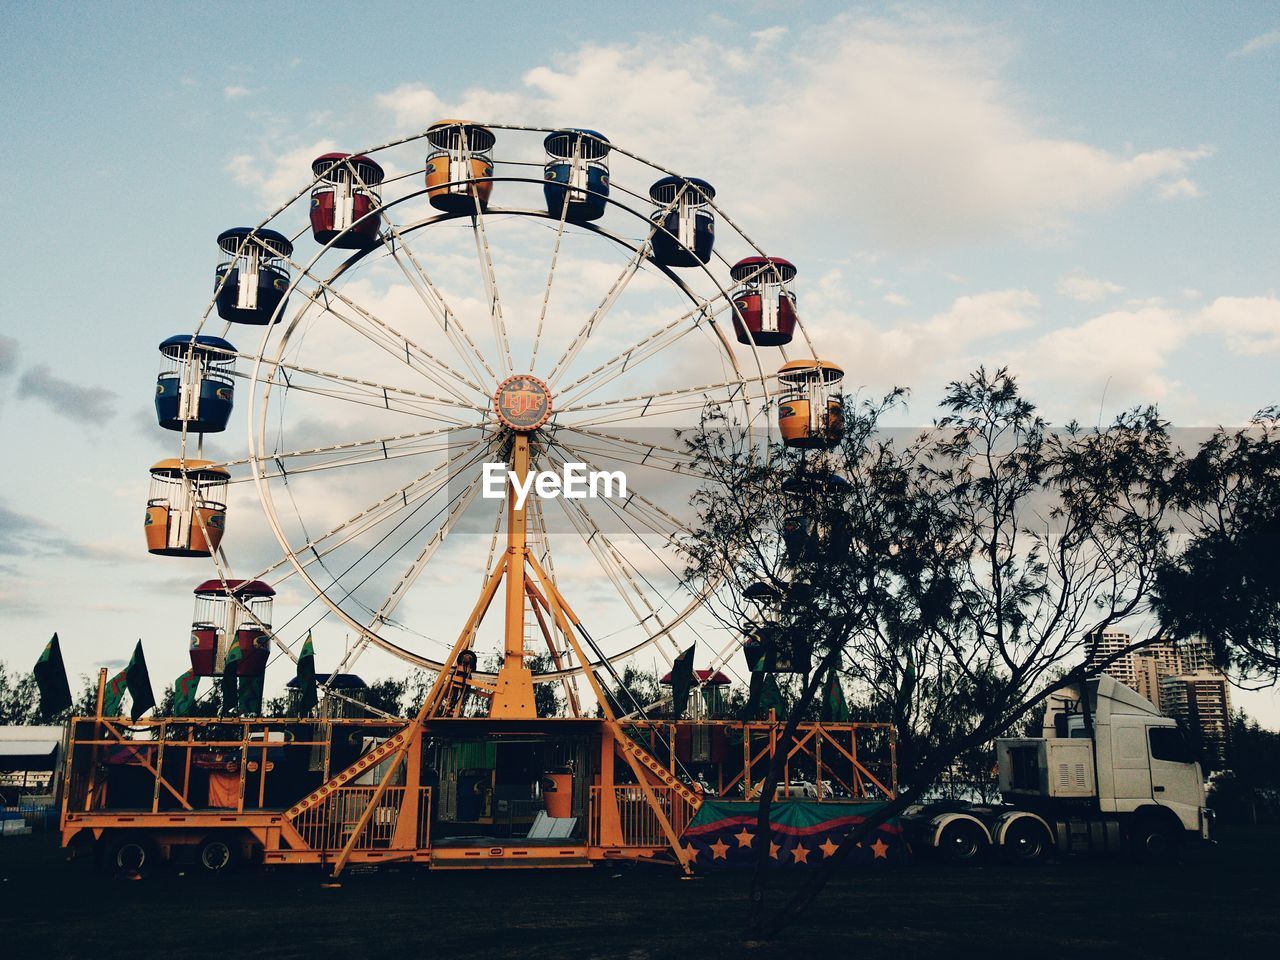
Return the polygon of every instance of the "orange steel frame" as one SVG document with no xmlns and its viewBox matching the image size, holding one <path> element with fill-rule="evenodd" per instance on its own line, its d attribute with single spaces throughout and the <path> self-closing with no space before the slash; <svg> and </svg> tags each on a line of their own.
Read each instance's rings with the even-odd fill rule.
<svg viewBox="0 0 1280 960">
<path fill-rule="evenodd" d="M 679 836 L 702 802 L 702 792 L 678 778 L 673 756 L 665 763 L 654 756 L 656 726 L 646 721 L 618 721 L 593 667 L 582 670 L 602 712 L 599 718 L 537 718 L 532 674 L 525 662 L 525 613 L 530 608 L 556 663 L 561 662 L 552 629 L 562 634 L 580 665 L 591 664 L 578 639 L 587 637 L 569 603 L 527 546 L 527 505 L 518 505 L 509 480 L 506 549 L 498 559 L 421 708 L 404 727 L 385 720 L 230 720 L 156 719 L 127 727 L 118 719 L 98 717 L 73 720 L 63 803 L 62 839 L 68 845 L 87 832 L 99 840 L 107 830 L 147 829 L 158 844 L 189 843 L 213 830 L 237 829 L 250 835 L 268 863 L 322 863 L 339 875 L 347 864 L 399 860 L 426 862 L 434 867 L 572 865 L 613 858 L 666 859 L 690 874 L 690 857 Z M 590 789 L 586 839 L 557 845 L 504 843 L 483 850 L 430 844 L 431 789 L 421 785 L 423 736 L 455 731 L 470 736 L 513 723 L 547 738 L 560 731 L 588 731 L 599 741 L 596 782 L 576 784 L 576 789 Z M 326 751 L 323 783 L 285 810 L 264 810 L 273 727 L 306 724 L 318 734 L 291 747 L 325 744 L 325 724 L 364 725 L 387 738 L 341 771 L 331 771 Z M 237 809 L 197 809 L 188 798 L 193 751 L 212 748 L 232 750 L 239 778 Z M 788 757 L 811 753 L 821 774 L 823 745 L 852 761 L 852 795 L 865 795 L 868 782 L 889 796 L 896 784 L 878 779 L 857 759 L 856 730 L 883 724 L 806 725 Z M 131 749 L 128 761 L 154 777 L 150 810 L 108 810 L 100 751 L 110 747 Z M 479 625 L 501 588 L 505 599 L 503 662 L 492 685 L 472 676 L 474 658 L 460 659 L 474 642 Z M 749 797 L 755 764 L 775 750 L 780 723 L 742 724 L 744 771 L 723 787 L 730 789 L 741 780 Z M 511 477 L 524 484 L 530 469 L 530 431 L 511 426 Z M 468 695 L 489 698 L 488 718 L 462 717 Z M 185 750 L 181 785 L 170 782 L 165 754 Z M 358 784 L 362 775 L 383 766 L 378 784 Z M 620 756 L 633 782 L 621 784 L 615 776 Z M 239 726 L 239 737 L 200 739 L 204 735 L 219 736 Z M 674 726 L 667 723 L 667 748 L 674 744 Z M 90 723 L 93 735 L 82 739 L 77 731 Z M 754 748 L 761 736 L 768 740 L 763 753 Z M 404 786 L 395 785 L 403 767 Z"/>
</svg>

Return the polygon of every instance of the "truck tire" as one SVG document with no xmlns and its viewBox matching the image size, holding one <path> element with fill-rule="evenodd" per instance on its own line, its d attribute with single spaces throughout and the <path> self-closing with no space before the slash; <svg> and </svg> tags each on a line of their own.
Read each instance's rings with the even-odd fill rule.
<svg viewBox="0 0 1280 960">
<path fill-rule="evenodd" d="M 159 850 L 151 839 L 140 833 L 121 832 L 106 838 L 105 851 L 105 869 L 117 877 L 145 877 L 152 873 L 158 865 L 160 860 Z"/>
<path fill-rule="evenodd" d="M 989 843 L 980 825 L 968 820 L 957 820 L 945 825 L 938 839 L 937 848 L 942 858 L 951 863 L 972 863 L 980 861 L 986 854 Z"/>
<path fill-rule="evenodd" d="M 1005 834 L 1000 850 L 1005 860 L 1014 864 L 1027 865 L 1040 862 L 1047 858 L 1052 848 L 1052 839 L 1048 834 L 1043 825 L 1033 819 L 1021 818 L 1010 824 Z"/>
<path fill-rule="evenodd" d="M 231 841 L 222 836 L 215 834 L 206 837 L 200 844 L 197 857 L 197 863 L 203 873 L 213 875 L 224 875 L 232 871 L 237 864 L 237 851 Z"/>
<path fill-rule="evenodd" d="M 1158 864 L 1167 864 L 1177 861 L 1180 833 L 1166 818 L 1147 815 L 1136 818 L 1130 834 L 1130 847 L 1134 858 L 1142 862 Z"/>
</svg>

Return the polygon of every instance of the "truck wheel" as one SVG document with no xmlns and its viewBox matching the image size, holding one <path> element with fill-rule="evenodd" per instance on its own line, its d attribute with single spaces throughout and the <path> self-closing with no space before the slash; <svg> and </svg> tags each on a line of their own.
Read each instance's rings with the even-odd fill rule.
<svg viewBox="0 0 1280 960">
<path fill-rule="evenodd" d="M 155 844 L 144 835 L 125 833 L 109 839 L 106 847 L 105 868 L 116 876 L 129 877 L 143 877 L 149 875 L 159 863 L 159 852 Z"/>
<path fill-rule="evenodd" d="M 1030 864 L 1042 861 L 1047 857 L 1051 847 L 1051 839 L 1042 825 L 1033 820 L 1023 818 L 1011 824 L 1006 832 L 1002 845 L 1002 853 L 1007 861 L 1017 864 Z"/>
<path fill-rule="evenodd" d="M 1147 863 L 1166 864 L 1177 860 L 1179 835 L 1170 825 L 1155 818 L 1142 818 L 1135 823 L 1130 838 L 1132 852 L 1136 859 Z"/>
<path fill-rule="evenodd" d="M 947 825 L 943 830 L 938 841 L 938 850 L 946 861 L 954 863 L 971 863 L 981 859 L 988 845 L 988 841 L 982 830 L 977 824 L 964 820 L 958 820 Z"/>
<path fill-rule="evenodd" d="M 200 846 L 197 861 L 203 872 L 216 875 L 228 873 L 234 868 L 236 861 L 235 852 L 230 844 L 226 839 L 216 836 L 205 837 Z"/>
</svg>

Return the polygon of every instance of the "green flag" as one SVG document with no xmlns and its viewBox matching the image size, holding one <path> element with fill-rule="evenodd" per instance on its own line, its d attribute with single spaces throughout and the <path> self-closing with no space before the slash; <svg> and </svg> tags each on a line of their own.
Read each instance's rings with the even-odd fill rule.
<svg viewBox="0 0 1280 960">
<path fill-rule="evenodd" d="M 694 654 L 696 646 L 696 642 L 674 660 L 670 674 L 672 693 L 672 718 L 680 719 L 687 708 L 690 690 L 693 684 L 694 674 Z"/>
<path fill-rule="evenodd" d="M 226 653 L 220 684 L 221 688 L 222 712 L 229 713 L 238 700 L 238 687 L 237 678 L 238 664 L 242 657 L 238 639 L 233 639 Z"/>
<path fill-rule="evenodd" d="M 850 713 L 844 693 L 835 664 L 833 664 L 829 670 L 825 681 L 820 719 L 825 722 L 844 723 L 849 721 Z"/>
<path fill-rule="evenodd" d="M 141 640 L 138 640 L 130 664 L 126 667 L 127 679 L 127 688 L 131 697 L 131 719 L 136 720 L 145 712 L 156 705 Z"/>
<path fill-rule="evenodd" d="M 103 716 L 119 716 L 123 694 L 127 691 L 131 697 L 130 719 L 136 720 L 147 710 L 155 706 L 155 702 L 141 641 L 139 640 L 130 661 L 123 670 L 108 682 L 104 697 Z"/>
<path fill-rule="evenodd" d="M 318 698 L 312 638 L 309 631 L 297 663 L 296 675 L 298 694 L 298 712 L 300 716 L 307 714 L 318 705 Z"/>
<path fill-rule="evenodd" d="M 785 715 L 786 705 L 778 686 L 775 674 L 771 673 L 765 673 L 756 675 L 760 677 L 759 690 L 755 695 L 753 715 L 757 718 L 767 719 L 771 708 L 779 718 Z"/>
<path fill-rule="evenodd" d="M 200 677 L 191 669 L 184 673 L 175 680 L 173 689 L 174 693 L 172 711 L 174 717 L 188 716 L 196 703 Z"/>
<path fill-rule="evenodd" d="M 237 707 L 239 715 L 243 717 L 254 717 L 261 716 L 264 684 L 264 677 L 260 675 L 239 677 Z"/>
<path fill-rule="evenodd" d="M 33 675 L 39 690 L 41 716 L 50 717 L 70 708 L 73 703 L 57 634 L 55 633 L 44 649 L 33 670 Z"/>
</svg>

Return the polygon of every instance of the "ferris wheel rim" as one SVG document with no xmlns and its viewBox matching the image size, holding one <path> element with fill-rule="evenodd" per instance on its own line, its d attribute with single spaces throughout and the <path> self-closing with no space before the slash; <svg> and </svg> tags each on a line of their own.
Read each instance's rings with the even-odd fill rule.
<svg viewBox="0 0 1280 960">
<path fill-rule="evenodd" d="M 265 353 L 288 297 L 339 238 L 335 237 L 315 254 L 305 268 L 294 275 L 274 319 L 264 329 L 250 379 L 252 386 L 248 414 L 250 421 L 250 465 L 268 523 L 290 565 L 323 604 L 364 639 L 407 663 L 438 671 L 443 663 L 415 652 L 391 640 L 359 620 L 332 599 L 298 561 L 295 549 L 283 532 L 261 465 L 273 458 L 265 454 L 265 428 L 270 390 L 283 353 L 302 316 L 301 310 L 277 340 L 276 357 L 268 362 L 272 372 L 265 380 L 260 373 Z M 537 675 L 538 682 L 550 682 L 582 676 L 586 670 L 627 660 L 666 637 L 699 609 L 714 590 L 713 584 L 695 593 L 668 623 L 645 638 L 604 659 Z M 744 390 L 742 403 L 749 408 L 751 395 L 734 351 L 720 326 L 710 321 L 724 358 L 728 360 Z M 574 229 L 604 238 L 636 255 L 648 246 L 648 239 L 639 245 L 594 223 L 577 223 Z M 445 212 L 399 226 L 398 234 L 410 234 L 442 223 L 471 219 L 470 214 Z M 324 282 L 334 283 L 370 255 L 385 247 L 384 242 L 355 251 L 332 270 Z M 708 301 L 694 291 L 671 267 L 646 258 L 696 307 L 704 307 Z M 485 215 L 549 220 L 560 219 L 544 209 L 490 206 Z M 732 302 L 730 293 L 704 264 L 702 268 L 726 302 Z M 425 188 L 385 204 L 380 210 L 423 196 Z M 541 185 L 541 179 L 506 177 L 485 179 Z M 644 214 L 616 201 L 610 201 L 643 222 L 648 219 Z M 253 427 L 254 408 L 262 401 L 256 431 Z M 758 349 L 752 344 L 752 352 L 759 368 Z M 258 386 L 266 388 L 260 399 Z"/>
</svg>

